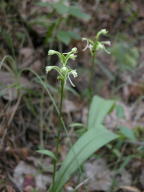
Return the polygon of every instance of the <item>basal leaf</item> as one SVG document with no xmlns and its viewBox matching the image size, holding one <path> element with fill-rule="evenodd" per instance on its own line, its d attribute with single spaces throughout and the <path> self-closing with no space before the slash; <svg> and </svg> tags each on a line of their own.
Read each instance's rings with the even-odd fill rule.
<svg viewBox="0 0 144 192">
<path fill-rule="evenodd" d="M 111 132 L 107 130 L 101 125 L 100 125 L 96 128 L 98 129 L 91 129 L 87 131 L 84 135 L 79 138 L 79 139 L 73 146 L 66 157 L 60 169 L 57 173 L 55 182 L 51 189 L 51 192 L 61 192 L 61 190 L 63 186 L 69 179 L 76 170 L 80 167 L 82 163 L 86 160 L 97 150 L 109 142 L 116 138 L 117 138 L 117 136 Z"/>
<path fill-rule="evenodd" d="M 98 125 L 101 124 L 103 122 L 104 118 L 107 114 L 113 107 L 114 105 L 114 101 L 110 100 L 104 99 L 98 96 L 94 96 L 91 104 L 90 107 L 88 119 L 88 129 L 95 128 L 97 124 Z"/>
</svg>

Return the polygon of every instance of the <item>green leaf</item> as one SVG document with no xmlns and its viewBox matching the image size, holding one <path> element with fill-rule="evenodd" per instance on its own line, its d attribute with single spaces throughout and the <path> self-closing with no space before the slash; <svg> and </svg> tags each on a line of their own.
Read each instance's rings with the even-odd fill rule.
<svg viewBox="0 0 144 192">
<path fill-rule="evenodd" d="M 124 70 L 131 70 L 137 66 L 139 57 L 139 53 L 137 48 L 136 47 L 132 47 L 128 42 L 124 42 L 122 41 L 119 43 L 113 44 L 115 45 L 111 48 L 111 52 L 113 56 L 114 56 L 119 68 L 119 69 Z"/>
<path fill-rule="evenodd" d="M 71 36 L 69 35 L 70 34 L 65 31 L 59 31 L 57 35 L 58 40 L 62 42 L 67 45 L 69 44 L 71 40 Z"/>
<path fill-rule="evenodd" d="M 116 111 L 116 113 L 117 117 L 122 118 L 126 117 L 125 116 L 124 112 L 124 108 L 120 105 L 116 105 L 116 109 L 115 107 Z"/>
<path fill-rule="evenodd" d="M 92 102 L 90 106 L 90 109 L 88 119 L 88 129 L 94 128 L 93 129 L 97 126 L 95 125 L 97 125 L 101 124 L 108 112 L 110 112 L 114 106 L 114 101 L 112 100 L 107 100 L 102 98 L 98 96 L 94 96 Z"/>
<path fill-rule="evenodd" d="M 35 3 L 35 4 L 41 7 L 50 7 L 48 6 L 52 7 L 52 4 L 48 2 L 39 2 Z"/>
<path fill-rule="evenodd" d="M 77 18 L 84 20 L 89 20 L 90 19 L 90 15 L 85 13 L 79 8 L 75 6 L 70 6 L 69 10 L 69 14 Z"/>
<path fill-rule="evenodd" d="M 53 7 L 57 12 L 58 13 L 62 15 L 68 13 L 69 9 L 69 7 L 60 2 L 56 3 L 53 3 L 52 5 Z"/>
<path fill-rule="evenodd" d="M 34 25 L 35 24 L 43 26 L 48 28 L 50 26 L 49 21 L 47 17 L 48 16 L 39 16 L 35 18 L 30 20 L 29 23 L 30 25 Z"/>
<path fill-rule="evenodd" d="M 118 129 L 119 129 L 121 134 L 122 134 L 127 138 L 133 141 L 136 141 L 136 136 L 135 138 L 134 131 L 133 130 L 124 126 L 119 126 Z"/>
<path fill-rule="evenodd" d="M 73 146 L 66 157 L 60 169 L 56 174 L 56 180 L 51 190 L 53 192 L 60 192 L 63 186 L 68 180 L 73 173 L 80 167 L 82 163 L 86 160 L 97 150 L 112 140 L 117 138 L 117 136 L 111 132 L 105 129 L 104 126 L 100 125 L 95 129 L 91 129 L 89 130 L 81 137 L 79 139 Z"/>
<path fill-rule="evenodd" d="M 42 7 L 50 7 L 56 10 L 56 12 L 62 15 L 68 13 L 69 9 L 70 8 L 61 2 L 52 3 L 46 2 L 39 2 L 35 4 Z"/>
<path fill-rule="evenodd" d="M 76 39 L 76 40 L 80 39 L 80 38 L 79 34 L 78 34 L 74 32 L 66 31 L 62 31 L 62 30 L 58 32 L 57 36 L 58 40 L 66 44 L 67 46 L 69 44 L 72 39 Z"/>
<path fill-rule="evenodd" d="M 81 38 L 79 34 L 75 32 L 71 31 L 69 31 L 67 32 L 72 39 L 74 39 L 79 40 Z"/>
<path fill-rule="evenodd" d="M 46 149 L 39 149 L 41 150 L 37 150 L 37 152 L 47 156 L 51 157 L 51 158 L 56 160 L 56 157 L 54 153 Z"/>
</svg>

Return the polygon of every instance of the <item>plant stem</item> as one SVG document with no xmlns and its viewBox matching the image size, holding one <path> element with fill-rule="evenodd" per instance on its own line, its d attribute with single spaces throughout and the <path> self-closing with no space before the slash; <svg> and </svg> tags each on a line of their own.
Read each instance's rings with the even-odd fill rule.
<svg viewBox="0 0 144 192">
<path fill-rule="evenodd" d="M 89 100 L 90 102 L 93 95 L 94 91 L 92 90 L 94 89 L 93 85 L 95 70 L 95 56 L 97 55 L 93 55 L 91 59 L 91 70 L 88 71 L 90 72 L 89 79 L 89 93 L 90 97 L 89 95 Z"/>
<path fill-rule="evenodd" d="M 62 130 L 58 129 L 58 134 L 56 140 L 56 150 L 55 154 L 56 152 L 56 157 L 57 157 L 55 161 L 54 159 L 53 168 L 53 181 L 52 182 L 54 186 L 55 180 L 56 170 L 58 159 L 59 149 L 60 139 L 60 135 L 61 131 Z M 62 81 L 61 81 L 60 96 L 60 103 L 59 107 L 60 115 L 59 114 L 60 121 L 61 123 L 62 113 L 62 107 L 64 95 L 64 83 L 66 82 Z"/>
<path fill-rule="evenodd" d="M 60 109 L 60 116 L 62 116 L 62 107 L 64 95 L 64 81 L 61 81 L 61 91 L 60 104 L 59 111 Z"/>
</svg>

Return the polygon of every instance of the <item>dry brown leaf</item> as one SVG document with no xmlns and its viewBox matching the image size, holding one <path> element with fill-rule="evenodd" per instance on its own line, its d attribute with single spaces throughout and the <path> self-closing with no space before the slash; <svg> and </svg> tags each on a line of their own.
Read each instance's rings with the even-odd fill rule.
<svg viewBox="0 0 144 192">
<path fill-rule="evenodd" d="M 29 47 L 24 47 L 26 48 L 21 48 L 19 52 L 21 56 L 21 57 L 25 58 L 29 58 L 34 52 L 34 49 Z"/>
<path fill-rule="evenodd" d="M 108 191 L 112 183 L 112 175 L 113 175 L 111 171 L 108 168 L 105 160 L 103 159 L 98 159 L 91 163 L 87 163 L 84 165 L 86 174 L 89 179 L 87 186 L 88 186 L 88 190 L 91 191 L 96 191 L 94 190 L 98 191 L 100 190 L 101 191 Z"/>
<path fill-rule="evenodd" d="M 26 48 L 21 48 L 19 52 L 19 56 L 20 58 L 19 59 L 21 62 L 22 63 L 20 67 L 23 68 L 27 67 L 33 63 L 35 59 L 34 56 L 34 49 L 33 48 L 25 47 Z"/>
<path fill-rule="evenodd" d="M 35 187 L 35 180 L 34 176 L 30 175 L 26 175 L 24 178 L 23 187 L 23 191 L 26 192 L 31 192 Z"/>
<path fill-rule="evenodd" d="M 27 162 L 21 161 L 19 163 L 14 170 L 13 180 L 17 187 L 23 191 L 24 187 L 27 192 L 31 187 L 35 185 L 35 187 L 39 192 L 42 191 L 46 191 L 47 187 L 47 186 L 51 184 L 51 177 L 47 174 L 43 174 L 39 172 L 39 164 L 38 167 L 33 166 L 30 164 L 25 163 Z M 39 162 L 40 164 L 40 159 L 37 159 Z M 48 164 L 47 165 L 48 167 Z"/>
<path fill-rule="evenodd" d="M 42 68 L 42 62 L 40 60 L 36 60 L 32 65 L 31 68 L 32 70 L 38 73 L 38 71 L 39 73 Z"/>
<path fill-rule="evenodd" d="M 20 68 L 22 68 L 31 67 L 29 68 L 36 72 L 40 72 L 40 71 L 42 68 L 42 64 L 41 59 L 42 51 L 41 49 L 37 50 L 33 50 L 35 49 L 28 47 L 24 47 L 26 48 L 21 48 L 19 52 L 19 59 L 21 62 Z"/>
<path fill-rule="evenodd" d="M 120 189 L 125 190 L 127 191 L 125 192 L 142 192 L 140 190 L 135 187 L 131 186 L 121 186 Z"/>
<path fill-rule="evenodd" d="M 68 113 L 74 112 L 78 111 L 78 108 L 74 102 L 69 100 L 65 99 L 63 103 L 63 112 Z"/>
<path fill-rule="evenodd" d="M 143 187 L 144 189 L 144 167 L 140 176 L 140 180 L 141 184 Z"/>
<path fill-rule="evenodd" d="M 14 188 L 12 186 L 8 185 L 6 188 L 7 192 L 15 192 Z"/>
<path fill-rule="evenodd" d="M 3 95 L 3 98 L 7 100 L 12 101 L 16 99 L 17 99 L 18 93 L 17 94 L 17 89 L 15 87 L 11 87 L 13 84 L 18 83 L 22 87 L 19 89 L 23 95 L 25 93 L 24 89 L 30 89 L 34 87 L 35 86 L 24 77 L 20 77 L 17 81 L 16 78 L 13 74 L 12 74 L 8 72 L 0 71 L 0 84 L 1 84 L 3 88 L 0 88 L 1 91 Z"/>
<path fill-rule="evenodd" d="M 136 8 L 137 6 L 137 11 L 140 17 L 144 18 L 144 6 L 143 1 L 139 0 L 137 0 L 135 4 Z"/>
</svg>

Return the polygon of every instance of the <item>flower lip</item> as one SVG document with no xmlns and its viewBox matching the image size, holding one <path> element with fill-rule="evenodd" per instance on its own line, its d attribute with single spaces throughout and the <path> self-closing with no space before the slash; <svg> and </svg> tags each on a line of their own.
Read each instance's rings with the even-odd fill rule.
<svg viewBox="0 0 144 192">
<path fill-rule="evenodd" d="M 87 38 L 82 38 L 82 41 L 86 41 L 86 45 L 83 49 L 83 51 L 84 51 L 89 48 L 90 48 L 90 44 Z"/>
<path fill-rule="evenodd" d="M 105 45 L 106 45 L 110 46 L 111 44 L 111 42 L 109 41 L 102 41 L 101 43 Z"/>
<path fill-rule="evenodd" d="M 77 70 L 72 70 L 70 73 L 72 74 L 75 79 L 78 75 L 76 71 Z"/>
<path fill-rule="evenodd" d="M 75 60 L 75 59 L 77 56 L 73 54 L 71 54 L 69 58 L 73 60 Z"/>
</svg>

